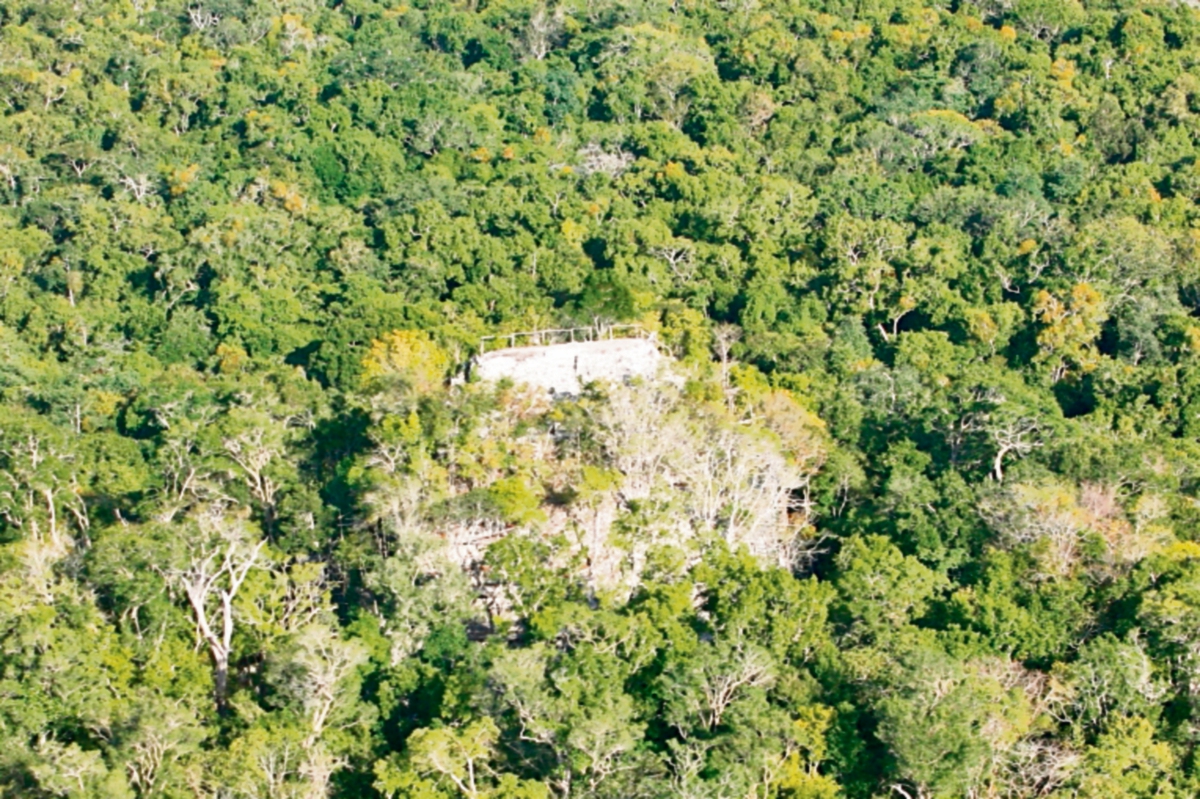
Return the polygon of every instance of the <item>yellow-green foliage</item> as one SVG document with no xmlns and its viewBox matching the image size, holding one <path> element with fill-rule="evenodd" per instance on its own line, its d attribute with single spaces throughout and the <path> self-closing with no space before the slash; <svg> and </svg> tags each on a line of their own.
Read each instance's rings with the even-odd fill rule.
<svg viewBox="0 0 1200 799">
<path fill-rule="evenodd" d="M 409 330 L 396 330 L 372 342 L 370 348 L 362 362 L 362 382 L 367 386 L 399 383 L 407 386 L 420 393 L 426 393 L 440 386 L 445 379 L 450 363 L 448 354 L 424 332 Z"/>
</svg>

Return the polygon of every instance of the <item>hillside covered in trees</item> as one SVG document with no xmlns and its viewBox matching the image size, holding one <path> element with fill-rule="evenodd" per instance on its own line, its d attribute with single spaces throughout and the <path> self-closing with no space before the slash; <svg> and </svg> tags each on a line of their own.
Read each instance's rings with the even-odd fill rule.
<svg viewBox="0 0 1200 799">
<path fill-rule="evenodd" d="M 1200 12 L 1181 0 L 550 0 L 10 0 L 0 4 L 0 796 L 33 799 L 1022 799 L 1184 799 L 1200 789 Z M 452 380 L 489 334 L 618 323 L 652 332 L 672 364 L 659 380 L 593 386 L 565 401 L 510 384 Z"/>
</svg>

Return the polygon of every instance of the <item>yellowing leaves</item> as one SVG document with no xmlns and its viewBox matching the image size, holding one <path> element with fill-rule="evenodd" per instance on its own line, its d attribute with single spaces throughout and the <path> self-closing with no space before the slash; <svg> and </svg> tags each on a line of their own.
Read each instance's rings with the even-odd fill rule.
<svg viewBox="0 0 1200 799">
<path fill-rule="evenodd" d="M 1200 353 L 1200 327 L 1190 326 L 1185 329 L 1184 334 L 1187 348 L 1192 354 Z"/>
<path fill-rule="evenodd" d="M 826 738 L 835 716 L 833 709 L 820 705 L 811 705 L 800 709 L 793 724 L 793 733 L 801 751 L 791 752 L 783 762 L 778 779 L 778 786 L 783 796 L 817 799 L 832 799 L 840 794 L 840 788 L 834 779 L 818 772 L 818 765 L 826 759 L 828 747 Z"/>
<path fill-rule="evenodd" d="M 758 405 L 764 425 L 778 436 L 784 452 L 806 474 L 815 472 L 825 462 L 829 449 L 828 432 L 824 421 L 797 401 L 789 391 L 775 388 L 760 399 Z"/>
<path fill-rule="evenodd" d="M 925 47 L 942 24 L 942 16 L 937 9 L 926 7 L 909 7 L 892 18 L 891 23 L 879 26 L 879 35 L 885 42 L 902 47 Z M 870 38 L 875 33 L 870 26 L 859 24 L 839 37 L 831 33 L 830 38 L 835 41 L 859 41 Z M 979 20 L 975 20 L 976 25 L 980 24 Z"/>
<path fill-rule="evenodd" d="M 5 249 L 0 251 L 0 300 L 5 296 L 9 288 L 23 273 L 25 269 L 24 259 L 18 251 Z"/>
<path fill-rule="evenodd" d="M 830 41 L 841 44 L 846 44 L 870 39 L 873 32 L 871 26 L 864 24 L 860 24 L 849 30 L 845 30 L 835 29 L 829 33 L 828 37 Z"/>
<path fill-rule="evenodd" d="M 999 327 L 994 318 L 986 310 L 979 308 L 969 308 L 966 314 L 968 329 L 972 337 L 982 343 L 990 345 L 995 339 L 999 331 Z"/>
<path fill-rule="evenodd" d="M 288 13 L 281 16 L 278 21 L 279 41 L 281 47 L 286 54 L 300 48 L 310 52 L 318 46 L 318 41 L 314 32 L 304 24 L 304 19 L 300 15 Z"/>
<path fill-rule="evenodd" d="M 238 345 L 223 342 L 216 347 L 216 354 L 218 361 L 218 369 L 223 374 L 234 374 L 241 371 L 249 364 L 249 356 L 245 349 Z"/>
<path fill-rule="evenodd" d="M 172 196 L 178 196 L 183 194 L 198 177 L 200 169 L 199 165 L 194 163 L 185 167 L 179 168 L 172 171 L 169 181 L 169 188 Z"/>
<path fill-rule="evenodd" d="M 1192 541 L 1173 541 L 1162 549 L 1161 554 L 1170 560 L 1177 561 L 1195 560 L 1200 559 L 1200 543 Z"/>
<path fill-rule="evenodd" d="M 573 247 L 581 247 L 587 230 L 585 226 L 573 220 L 568 219 L 563 222 L 560 227 L 560 231 L 568 243 Z"/>
<path fill-rule="evenodd" d="M 925 141 L 931 151 L 959 149 L 964 149 L 978 140 L 984 132 L 968 118 L 959 112 L 949 109 L 933 109 L 912 114 L 905 126 L 906 131 Z"/>
<path fill-rule="evenodd" d="M 1046 290 L 1039 291 L 1035 298 L 1034 316 L 1043 326 L 1036 339 L 1041 350 L 1036 358 L 1039 362 L 1052 364 L 1052 380 L 1056 382 L 1064 377 L 1072 365 L 1085 373 L 1098 366 L 1099 358 L 1095 343 L 1107 314 L 1104 299 L 1094 288 L 1084 282 L 1073 286 L 1068 297 L 1061 298 Z"/>
<path fill-rule="evenodd" d="M 540 507 L 541 499 L 540 494 L 531 489 L 527 482 L 519 477 L 514 476 L 501 479 L 491 485 L 486 493 L 505 521 L 512 524 L 523 525 L 537 524 L 545 520 L 546 516 Z"/>
<path fill-rule="evenodd" d="M 273 181 L 270 186 L 272 196 L 281 201 L 284 208 L 291 213 L 296 214 L 300 213 L 308 208 L 308 202 L 300 193 L 297 187 L 278 181 Z"/>
<path fill-rule="evenodd" d="M 676 127 L 680 124 L 690 104 L 685 95 L 687 87 L 702 76 L 716 74 L 715 61 L 705 40 L 683 36 L 675 29 L 662 29 L 643 23 L 638 25 L 617 27 L 598 58 L 599 71 L 604 77 L 604 101 L 615 118 L 658 118 Z"/>
<path fill-rule="evenodd" d="M 368 386 L 399 382 L 420 393 L 427 393 L 441 387 L 451 362 L 449 355 L 424 332 L 409 330 L 396 330 L 372 342 L 368 353 L 362 362 L 362 383 Z"/>
<path fill-rule="evenodd" d="M 87 392 L 87 409 L 90 415 L 97 416 L 107 419 L 114 416 L 124 398 L 121 394 L 100 389 Z"/>
<path fill-rule="evenodd" d="M 1068 90 L 1072 88 L 1072 82 L 1077 73 L 1074 62 L 1060 58 L 1053 62 L 1050 71 L 1051 76 L 1059 85 L 1061 89 Z"/>
<path fill-rule="evenodd" d="M 984 516 L 1007 544 L 1025 546 L 1037 561 L 1041 578 L 1060 578 L 1069 575 L 1080 563 L 1085 536 L 1097 535 L 1104 543 L 1109 562 L 1112 566 L 1126 566 L 1139 560 L 1152 550 L 1155 534 L 1143 535 L 1128 523 L 1119 504 L 1116 485 L 1084 484 L 1079 487 L 1052 481 L 1038 484 L 1019 484 L 1007 489 L 1003 496 L 984 506 Z"/>
<path fill-rule="evenodd" d="M 987 135 L 995 135 L 1003 132 L 1003 128 L 999 123 L 992 119 L 982 118 L 973 121 L 974 126 L 983 133 Z"/>
</svg>

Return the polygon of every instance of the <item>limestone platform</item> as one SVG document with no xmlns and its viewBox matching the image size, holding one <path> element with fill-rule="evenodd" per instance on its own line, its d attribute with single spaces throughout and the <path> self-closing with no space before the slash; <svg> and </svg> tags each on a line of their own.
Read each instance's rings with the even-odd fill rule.
<svg viewBox="0 0 1200 799">
<path fill-rule="evenodd" d="M 507 348 L 486 353 L 477 357 L 470 366 L 471 378 L 485 381 L 496 381 L 504 378 L 544 389 L 555 395 L 577 395 L 586 383 L 597 380 L 620 382 L 637 377 L 649 379 L 656 376 L 664 360 L 655 343 L 645 338 L 625 338 L 605 340 Z"/>
</svg>

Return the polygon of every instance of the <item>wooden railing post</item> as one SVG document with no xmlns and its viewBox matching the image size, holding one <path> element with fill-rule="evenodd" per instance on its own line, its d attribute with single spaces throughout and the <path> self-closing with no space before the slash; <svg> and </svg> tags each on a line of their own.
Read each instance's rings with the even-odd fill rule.
<svg viewBox="0 0 1200 799">
<path fill-rule="evenodd" d="M 538 346 L 560 343 L 566 343 L 610 341 L 620 338 L 634 338 L 656 340 L 656 335 L 635 324 L 604 324 L 596 323 L 589 326 L 565 328 L 537 329 L 530 331 L 518 331 L 504 334 L 481 336 L 479 340 L 479 355 L 487 353 L 487 341 L 500 340 L 499 348 L 503 348 L 505 339 L 509 348 L 518 346 L 518 340 L 525 339 L 529 345 Z"/>
</svg>

